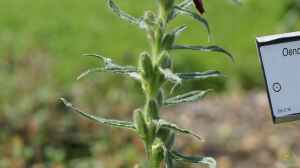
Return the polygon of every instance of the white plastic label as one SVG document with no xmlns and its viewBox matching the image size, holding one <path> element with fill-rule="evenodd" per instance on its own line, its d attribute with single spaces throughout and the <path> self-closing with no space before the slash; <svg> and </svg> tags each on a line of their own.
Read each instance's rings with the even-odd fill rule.
<svg viewBox="0 0 300 168">
<path fill-rule="evenodd" d="M 262 66 L 265 78 L 273 119 L 275 123 L 285 121 L 291 121 L 296 120 L 300 118 L 300 33 L 298 32 L 285 34 L 277 35 L 261 37 L 257 38 L 257 43 L 259 51 Z"/>
</svg>

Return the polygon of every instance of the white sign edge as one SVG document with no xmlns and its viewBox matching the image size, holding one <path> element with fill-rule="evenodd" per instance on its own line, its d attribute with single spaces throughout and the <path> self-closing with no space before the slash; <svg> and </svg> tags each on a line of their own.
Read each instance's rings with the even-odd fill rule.
<svg viewBox="0 0 300 168">
<path fill-rule="evenodd" d="M 265 71 L 264 64 L 262 60 L 262 57 L 260 48 L 264 46 L 277 44 L 291 42 L 296 41 L 300 41 L 300 31 L 296 32 L 294 32 L 279 34 L 262 36 L 256 37 L 256 45 L 259 57 L 259 61 L 261 65 L 263 76 L 264 77 L 265 89 L 267 92 L 268 99 L 270 110 L 271 108 L 271 112 L 273 123 L 276 124 L 284 122 L 289 122 L 293 121 L 300 120 L 300 113 L 289 115 L 281 117 L 276 117 L 272 106 L 272 102 L 268 87 L 269 87 L 267 80 Z"/>
</svg>

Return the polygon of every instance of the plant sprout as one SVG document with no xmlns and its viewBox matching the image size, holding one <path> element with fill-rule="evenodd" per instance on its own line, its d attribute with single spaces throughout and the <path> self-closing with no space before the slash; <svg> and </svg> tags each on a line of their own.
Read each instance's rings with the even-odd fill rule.
<svg viewBox="0 0 300 168">
<path fill-rule="evenodd" d="M 117 64 L 110 58 L 95 54 L 87 54 L 86 56 L 94 57 L 100 60 L 103 64 L 103 66 L 87 70 L 77 78 L 80 79 L 94 72 L 108 72 L 123 75 L 133 79 L 139 82 L 145 96 L 145 104 L 141 107 L 133 112 L 133 121 L 122 121 L 97 117 L 82 111 L 63 98 L 60 99 L 65 105 L 74 111 L 96 122 L 109 126 L 123 128 L 133 131 L 138 134 L 144 144 L 147 155 L 147 168 L 158 168 L 162 167 L 169 168 L 173 168 L 175 161 L 205 165 L 211 168 L 216 168 L 216 162 L 212 157 L 196 156 L 187 156 L 178 152 L 174 146 L 176 134 L 192 136 L 201 141 L 203 140 L 200 136 L 189 130 L 183 128 L 160 117 L 159 109 L 163 106 L 170 106 L 188 102 L 193 102 L 202 99 L 210 90 L 198 90 L 179 95 L 172 97 L 167 97 L 166 90 L 163 86 L 167 83 L 173 84 L 172 89 L 168 92 L 172 93 L 176 86 L 181 86 L 185 81 L 192 80 L 200 80 L 215 77 L 222 77 L 221 73 L 217 71 L 183 73 L 173 72 L 171 52 L 178 50 L 195 50 L 203 52 L 219 52 L 224 54 L 233 60 L 232 55 L 222 48 L 216 45 L 207 46 L 197 45 L 184 45 L 176 44 L 176 39 L 188 26 L 182 25 L 170 30 L 169 31 L 168 24 L 180 15 L 185 15 L 190 17 L 204 26 L 210 36 L 210 31 L 208 21 L 201 15 L 205 12 L 202 0 L 184 0 L 178 4 L 173 0 L 156 0 L 158 8 L 156 12 L 150 11 L 146 11 L 142 17 L 134 17 L 121 10 L 113 0 L 107 0 L 107 4 L 112 11 L 122 19 L 146 32 L 149 43 L 151 47 L 151 51 L 141 53 L 139 57 L 139 63 L 137 67 L 131 66 L 125 66 Z M 194 5 L 198 11 L 195 12 L 190 9 Z"/>
</svg>

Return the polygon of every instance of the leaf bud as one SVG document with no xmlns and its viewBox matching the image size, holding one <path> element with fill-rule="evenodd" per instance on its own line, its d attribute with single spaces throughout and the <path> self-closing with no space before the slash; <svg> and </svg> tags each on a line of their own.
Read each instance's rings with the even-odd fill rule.
<svg viewBox="0 0 300 168">
<path fill-rule="evenodd" d="M 152 61 L 149 54 L 145 52 L 143 52 L 140 56 L 140 62 L 141 74 L 143 78 L 148 79 L 152 77 L 153 75 L 153 68 Z"/>
<path fill-rule="evenodd" d="M 169 11 L 173 8 L 175 1 L 176 0 L 159 0 L 159 2 L 161 6 L 165 11 Z"/>
<path fill-rule="evenodd" d="M 156 97 L 158 105 L 161 106 L 163 105 L 164 97 L 164 93 L 162 89 L 159 89 L 159 90 Z"/>
<path fill-rule="evenodd" d="M 160 128 L 158 132 L 158 135 L 157 136 L 164 142 L 165 146 L 169 149 L 174 145 L 175 141 L 175 133 L 172 131 L 166 128 Z"/>
<path fill-rule="evenodd" d="M 165 35 L 164 36 L 162 40 L 162 47 L 167 50 L 171 49 L 173 46 L 175 39 L 175 34 L 173 33 L 169 33 Z"/>
<path fill-rule="evenodd" d="M 133 118 L 135 126 L 139 135 L 140 136 L 144 139 L 146 139 L 147 133 L 147 127 L 142 111 L 139 109 L 138 109 L 134 111 L 134 115 Z"/>
<path fill-rule="evenodd" d="M 151 11 L 146 11 L 144 15 L 144 20 L 147 25 L 152 27 L 155 26 L 156 21 L 156 17 L 154 13 Z"/>
<path fill-rule="evenodd" d="M 160 55 L 159 60 L 159 66 L 164 69 L 171 69 L 172 67 L 172 61 L 170 56 L 168 52 L 167 51 L 163 51 Z"/>
<path fill-rule="evenodd" d="M 154 164 L 160 164 L 160 162 L 164 159 L 164 155 L 163 144 L 159 138 L 156 138 L 154 141 L 154 142 L 152 146 L 152 156 L 154 157 L 153 159 L 156 163 Z"/>
<path fill-rule="evenodd" d="M 147 117 L 151 119 L 159 119 L 159 108 L 157 102 L 154 100 L 151 100 L 147 101 L 145 109 L 146 111 Z"/>
</svg>

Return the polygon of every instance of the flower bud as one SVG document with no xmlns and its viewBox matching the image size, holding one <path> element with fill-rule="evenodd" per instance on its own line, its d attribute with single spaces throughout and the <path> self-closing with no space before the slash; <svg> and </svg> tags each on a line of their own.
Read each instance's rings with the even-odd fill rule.
<svg viewBox="0 0 300 168">
<path fill-rule="evenodd" d="M 141 54 L 140 57 L 140 63 L 141 73 L 142 77 L 146 79 L 150 79 L 153 76 L 155 75 L 153 75 L 154 71 L 153 73 L 153 68 L 152 61 L 149 54 L 145 52 Z"/>
<path fill-rule="evenodd" d="M 200 14 L 203 14 L 205 11 L 204 6 L 202 0 L 193 0 L 194 3 L 196 7 Z"/>
</svg>

